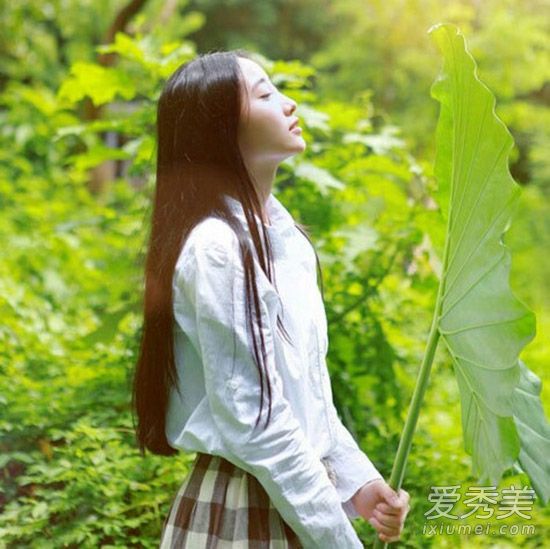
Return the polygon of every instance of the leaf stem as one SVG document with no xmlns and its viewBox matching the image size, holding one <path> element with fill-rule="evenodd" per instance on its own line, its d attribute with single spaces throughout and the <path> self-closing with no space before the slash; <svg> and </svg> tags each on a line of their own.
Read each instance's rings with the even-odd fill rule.
<svg viewBox="0 0 550 549">
<path fill-rule="evenodd" d="M 397 492 L 398 492 L 402 484 L 405 472 L 407 458 L 412 445 L 412 441 L 424 394 L 428 384 L 429 376 L 433 359 L 439 338 L 437 315 L 434 316 L 428 340 L 427 350 L 425 354 L 418 374 L 416 383 L 405 424 L 399 444 L 388 485 Z M 386 548 L 387 544 L 376 538 L 373 548 L 378 549 L 382 547 Z"/>
<path fill-rule="evenodd" d="M 399 443 L 397 452 L 388 484 L 397 493 L 401 487 L 405 472 L 407 458 L 411 448 L 413 437 L 420 411 L 424 394 L 427 388 L 431 367 L 440 336 L 439 324 L 445 286 L 447 267 L 451 216 L 449 215 L 447 222 L 447 228 L 444 251 L 442 275 L 438 289 L 431 326 L 427 341 L 427 347 L 420 367 L 404 427 Z M 377 537 L 373 545 L 374 549 L 386 548 L 388 544 Z"/>
</svg>

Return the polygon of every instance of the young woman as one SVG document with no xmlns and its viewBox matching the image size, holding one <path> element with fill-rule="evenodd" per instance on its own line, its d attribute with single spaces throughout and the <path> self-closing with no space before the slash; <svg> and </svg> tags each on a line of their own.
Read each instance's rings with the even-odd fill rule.
<svg viewBox="0 0 550 549">
<path fill-rule="evenodd" d="M 341 422 L 334 406 L 326 363 L 327 329 L 323 299 L 317 285 L 318 258 L 306 232 L 271 192 L 277 169 L 282 160 L 305 150 L 294 101 L 280 92 L 251 54 L 238 50 L 205 54 L 181 66 L 169 79 L 159 99 L 157 117 L 158 145 L 156 189 L 145 275 L 144 326 L 134 383 L 133 404 L 138 419 L 136 430 L 140 450 L 172 456 L 180 449 L 197 454 L 191 470 L 177 492 L 163 526 L 161 548 L 356 548 L 363 547 L 349 519 L 361 516 L 370 521 L 384 541 L 398 540 L 408 508 L 409 494 L 403 490 L 395 494 Z"/>
</svg>

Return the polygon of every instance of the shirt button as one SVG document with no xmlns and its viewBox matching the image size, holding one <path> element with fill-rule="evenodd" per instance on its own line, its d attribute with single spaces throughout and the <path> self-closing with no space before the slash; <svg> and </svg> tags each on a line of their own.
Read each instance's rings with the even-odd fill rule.
<svg viewBox="0 0 550 549">
<path fill-rule="evenodd" d="M 232 379 L 227 382 L 228 387 L 233 390 L 236 390 L 238 385 L 237 381 Z"/>
</svg>

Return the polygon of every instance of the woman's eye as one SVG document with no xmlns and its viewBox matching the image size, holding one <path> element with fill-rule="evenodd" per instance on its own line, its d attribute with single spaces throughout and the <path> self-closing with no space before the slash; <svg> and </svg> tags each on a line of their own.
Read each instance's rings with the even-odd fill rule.
<svg viewBox="0 0 550 549">
<path fill-rule="evenodd" d="M 271 93 L 266 93 L 268 94 L 261 95 L 260 98 L 266 98 L 270 96 L 271 95 L 273 94 Z"/>
</svg>

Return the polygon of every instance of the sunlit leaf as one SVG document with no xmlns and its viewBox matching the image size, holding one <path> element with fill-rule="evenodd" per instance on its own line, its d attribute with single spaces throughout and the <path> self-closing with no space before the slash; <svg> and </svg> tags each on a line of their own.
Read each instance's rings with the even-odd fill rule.
<svg viewBox="0 0 550 549">
<path fill-rule="evenodd" d="M 128 100 L 133 98 L 136 93 L 136 88 L 134 83 L 127 73 L 113 68 L 105 68 L 96 64 L 84 62 L 75 62 L 71 68 L 71 74 L 62 84 L 59 91 L 59 97 L 68 99 L 73 102 L 77 102 L 87 96 L 91 98 L 95 105 L 100 105 L 111 101 L 118 96 Z"/>
<path fill-rule="evenodd" d="M 508 155 L 514 144 L 512 136 L 495 112 L 494 94 L 477 78 L 475 61 L 467 50 L 462 34 L 452 25 L 435 25 L 430 31 L 444 58 L 443 70 L 431 89 L 432 96 L 441 103 L 440 117 L 437 129 L 437 149 L 435 171 L 441 195 L 449 199 L 441 203 L 448 223 L 440 291 L 439 332 L 451 355 L 460 390 L 465 448 L 472 456 L 474 474 L 483 482 L 498 483 L 505 470 L 513 466 L 519 455 L 521 465 L 531 478 L 541 498 L 546 502 L 550 493 L 550 476 L 542 477 L 539 468 L 527 457 L 533 453 L 543 460 L 550 455 L 550 439 L 540 440 L 549 429 L 542 416 L 525 413 L 528 409 L 539 406 L 538 393 L 528 381 L 534 375 L 523 365 L 523 376 L 520 381 L 519 354 L 535 334 L 535 315 L 513 293 L 509 282 L 511 255 L 501 236 L 507 231 L 521 189 L 511 176 L 508 167 Z M 521 413 L 522 427 L 518 436 L 514 411 Z"/>
<path fill-rule="evenodd" d="M 404 148 L 405 142 L 394 135 L 398 132 L 398 128 L 391 126 L 385 126 L 379 134 L 347 133 L 343 139 L 343 143 L 361 143 L 372 149 L 375 154 L 381 155 L 386 154 L 394 148 Z"/>
<path fill-rule="evenodd" d="M 429 91 L 441 105 L 436 133 L 436 155 L 434 171 L 439 187 L 439 202 L 447 223 L 440 280 L 430 332 L 389 481 L 394 490 L 400 489 L 408 456 L 439 339 L 443 341 L 451 356 L 459 387 L 465 450 L 472 456 L 472 469 L 480 484 L 498 485 L 505 471 L 513 467 L 523 469 L 529 477 L 537 494 L 545 506 L 550 495 L 550 477 L 547 464 L 550 453 L 549 425 L 544 416 L 540 396 L 540 381 L 519 359 L 520 352 L 536 334 L 535 315 L 513 294 L 510 284 L 511 253 L 502 238 L 509 227 L 521 191 L 508 170 L 508 157 L 514 143 L 512 136 L 495 112 L 495 97 L 476 75 L 476 62 L 467 49 L 463 35 L 455 25 L 439 23 L 428 30 L 443 55 L 443 68 Z M 374 548 L 385 546 L 385 542 L 375 539 Z"/>
<path fill-rule="evenodd" d="M 544 502 L 546 504 L 550 496 L 549 488 L 550 470 L 550 426 L 545 417 L 540 398 L 541 388 L 541 381 L 534 373 L 527 368 L 524 362 L 520 360 L 520 382 L 514 391 L 513 400 L 514 419 L 521 442 L 521 448 L 519 456 L 519 466 L 528 473 L 536 491 Z"/>
<path fill-rule="evenodd" d="M 295 175 L 303 179 L 313 182 L 319 189 L 322 194 L 326 194 L 329 192 L 329 188 L 342 189 L 344 188 L 344 184 L 333 176 L 326 170 L 308 162 L 300 162 L 295 169 Z"/>
</svg>

